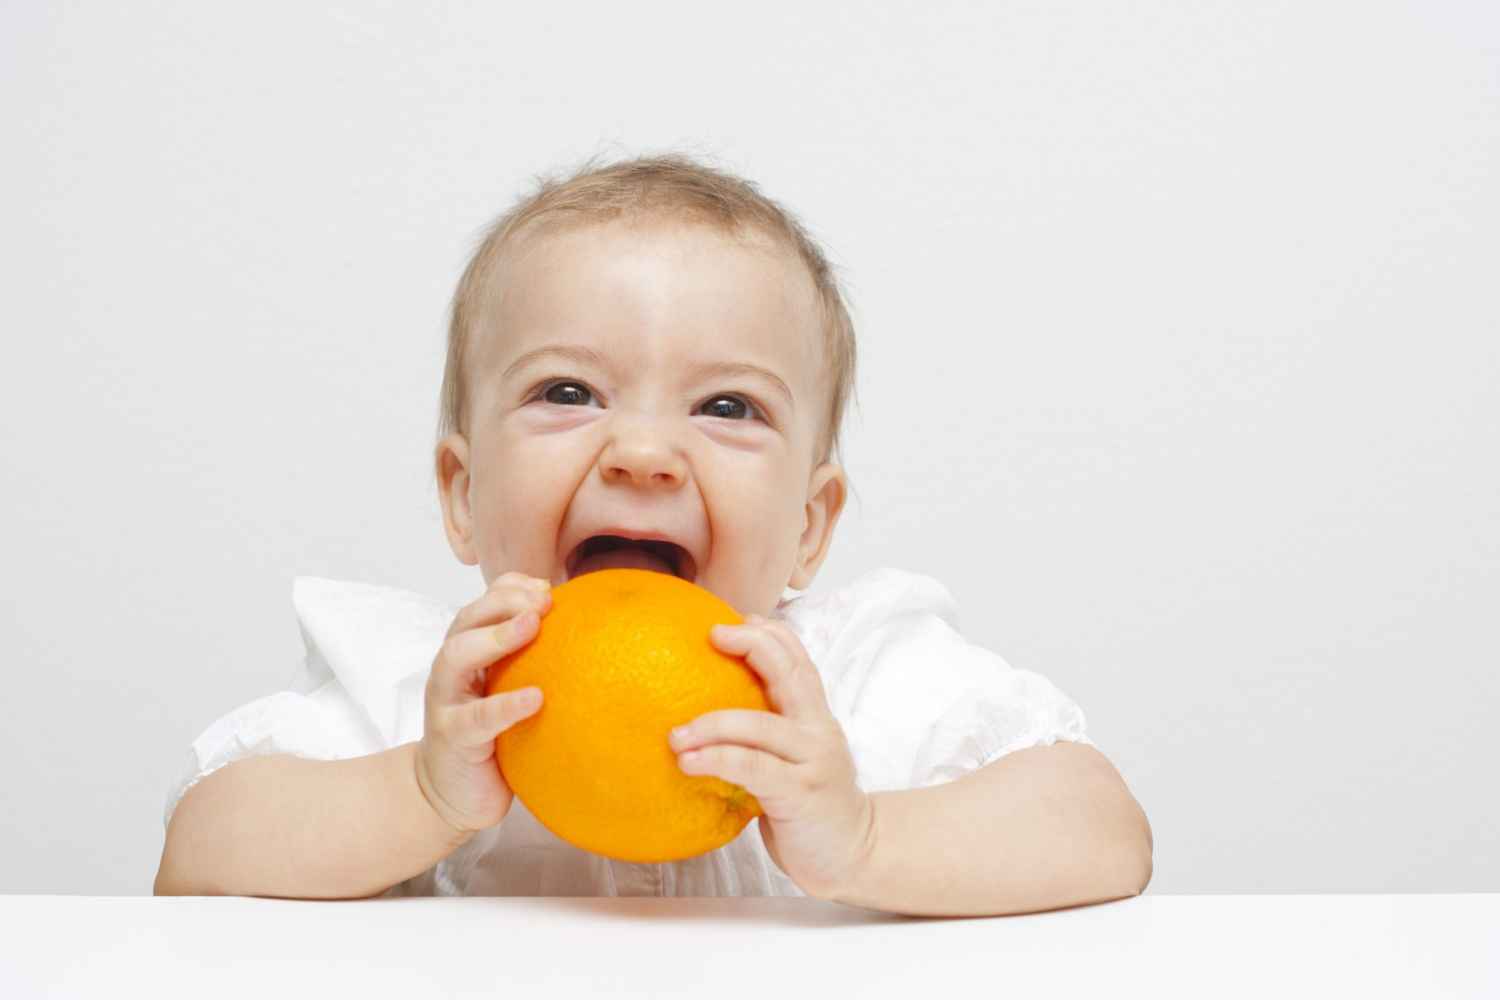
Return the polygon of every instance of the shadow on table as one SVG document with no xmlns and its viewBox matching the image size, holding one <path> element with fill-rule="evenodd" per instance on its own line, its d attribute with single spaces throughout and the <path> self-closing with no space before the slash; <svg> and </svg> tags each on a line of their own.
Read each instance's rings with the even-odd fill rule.
<svg viewBox="0 0 1500 1000">
<path fill-rule="evenodd" d="M 533 897 L 533 903 L 544 904 L 551 909 L 638 922 L 642 921 L 746 924 L 815 927 L 854 926 L 931 919 L 881 912 L 803 897 Z"/>
</svg>

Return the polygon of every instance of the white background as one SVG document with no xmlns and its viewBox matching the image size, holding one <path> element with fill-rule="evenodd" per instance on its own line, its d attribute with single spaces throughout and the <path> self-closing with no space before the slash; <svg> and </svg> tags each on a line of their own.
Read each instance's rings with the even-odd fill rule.
<svg viewBox="0 0 1500 1000">
<path fill-rule="evenodd" d="M 149 894 L 161 847 L 163 798 L 193 739 L 219 714 L 289 683 L 302 651 L 289 596 L 298 573 L 391 584 L 465 604 L 483 585 L 446 547 L 431 470 L 448 298 L 481 227 L 547 174 L 588 157 L 681 150 L 745 175 L 801 216 L 845 276 L 859 333 L 859 403 L 845 425 L 853 497 L 815 591 L 886 564 L 935 575 L 956 593 L 965 634 L 1072 695 L 1153 822 L 1156 892 L 1500 891 L 1495 723 L 1500 667 L 1500 402 L 1500 14 L 1483 2 L 1153 4 L 687 4 L 403 5 L 8 3 L 1 9 L 0 378 L 4 814 L 0 822 L 0 892 Z"/>
</svg>

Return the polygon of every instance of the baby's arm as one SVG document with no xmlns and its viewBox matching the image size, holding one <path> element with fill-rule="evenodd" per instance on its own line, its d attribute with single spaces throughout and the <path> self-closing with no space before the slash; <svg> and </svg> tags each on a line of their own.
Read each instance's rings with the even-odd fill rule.
<svg viewBox="0 0 1500 1000">
<path fill-rule="evenodd" d="M 957 780 L 930 787 L 872 793 L 875 835 L 862 867 L 830 898 L 847 904 L 911 915 L 959 916 L 1027 913 L 1124 898 L 1142 893 L 1152 877 L 1153 838 L 1147 818 L 1116 769 L 1097 749 L 1083 743 L 1061 742 L 1013 752 Z"/>
<path fill-rule="evenodd" d="M 287 755 L 258 756 L 236 761 L 210 774 L 187 792 L 172 815 L 154 888 L 156 895 L 232 895 L 330 899 L 371 897 L 427 869 L 470 838 L 437 814 L 420 788 L 416 774 L 417 742 L 373 754 L 341 760 L 310 760 Z"/>
<path fill-rule="evenodd" d="M 367 898 L 426 870 L 482 830 L 502 822 L 514 798 L 495 757 L 496 736 L 540 709 L 540 694 L 531 688 L 485 695 L 488 666 L 531 641 L 551 603 L 549 583 L 508 572 L 456 615 L 427 679 L 423 740 L 373 754 L 340 760 L 312 760 L 281 753 L 237 760 L 206 776 L 186 793 L 172 815 L 154 889 L 156 895 L 241 895 L 292 898 Z"/>
</svg>

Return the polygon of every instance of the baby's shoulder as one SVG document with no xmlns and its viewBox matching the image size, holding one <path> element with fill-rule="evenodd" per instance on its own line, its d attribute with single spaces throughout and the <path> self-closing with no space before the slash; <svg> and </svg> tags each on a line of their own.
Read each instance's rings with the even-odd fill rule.
<svg viewBox="0 0 1500 1000">
<path fill-rule="evenodd" d="M 882 567 L 867 571 L 846 582 L 820 592 L 808 591 L 780 603 L 778 613 L 797 633 L 813 656 L 833 654 L 840 647 L 877 633 L 885 626 L 915 616 L 932 616 L 957 629 L 957 603 L 948 588 L 933 576 L 894 567 Z"/>
<path fill-rule="evenodd" d="M 417 592 L 392 586 L 306 575 L 294 577 L 292 591 L 293 603 L 298 622 L 305 632 L 345 638 L 366 637 L 367 641 L 376 643 L 396 637 L 418 637 L 425 642 L 435 627 L 446 629 L 456 610 L 443 602 Z"/>
<path fill-rule="evenodd" d="M 384 585 L 303 575 L 293 579 L 293 604 L 304 644 L 307 685 L 313 685 L 335 676 L 350 696 L 368 714 L 388 740 L 396 740 L 402 684 L 412 685 L 426 674 L 458 609 L 415 591 Z"/>
<path fill-rule="evenodd" d="M 894 567 L 883 567 L 869 570 L 845 582 L 822 591 L 807 591 L 782 601 L 777 611 L 784 617 L 805 619 L 847 616 L 875 609 L 898 613 L 929 611 L 947 616 L 957 608 L 951 590 L 933 576 Z"/>
</svg>

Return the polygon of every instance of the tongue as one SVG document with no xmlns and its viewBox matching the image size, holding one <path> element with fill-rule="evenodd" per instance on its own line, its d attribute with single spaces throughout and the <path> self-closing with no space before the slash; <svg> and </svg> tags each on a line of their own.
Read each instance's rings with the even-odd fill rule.
<svg viewBox="0 0 1500 1000">
<path fill-rule="evenodd" d="M 636 568 L 655 571 L 673 575 L 672 567 L 668 561 L 646 549 L 636 546 L 624 546 L 591 555 L 580 562 L 574 574 L 575 578 L 596 570 L 611 568 Z"/>
</svg>

